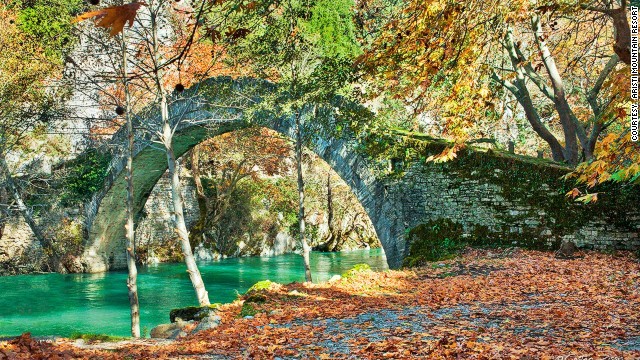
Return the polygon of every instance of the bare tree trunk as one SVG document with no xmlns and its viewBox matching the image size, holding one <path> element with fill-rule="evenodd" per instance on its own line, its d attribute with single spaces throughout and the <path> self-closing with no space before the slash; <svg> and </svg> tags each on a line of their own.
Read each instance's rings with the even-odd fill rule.
<svg viewBox="0 0 640 360">
<path fill-rule="evenodd" d="M 631 64 L 631 35 L 630 26 L 628 20 L 628 7 L 627 0 L 620 0 L 620 8 L 599 8 L 591 6 L 586 2 L 579 5 L 584 9 L 602 13 L 607 15 L 612 19 L 614 30 L 614 51 L 621 61 L 629 65 Z M 609 7 L 616 3 L 611 1 Z"/>
<path fill-rule="evenodd" d="M 163 134 L 167 157 L 169 175 L 171 180 L 171 191 L 175 226 L 180 240 L 185 263 L 200 306 L 210 305 L 209 297 L 197 265 L 192 251 L 187 228 L 184 217 L 184 210 L 179 172 L 176 168 L 176 160 L 173 148 L 172 139 L 172 130 L 168 121 L 168 111 L 166 97 L 163 92 L 161 101 L 163 122 Z"/>
<path fill-rule="evenodd" d="M 310 253 L 311 249 L 307 242 L 305 231 L 305 216 L 304 199 L 305 195 L 304 190 L 304 183 L 302 169 L 302 139 L 300 119 L 300 111 L 295 111 L 296 131 L 296 142 L 295 146 L 297 173 L 297 181 L 299 196 L 299 212 L 298 216 L 299 220 L 299 226 L 300 240 L 302 244 L 305 273 L 305 278 L 307 282 L 311 282 L 312 280 L 310 264 Z"/>
<path fill-rule="evenodd" d="M 155 64 L 155 84 L 158 98 L 160 99 L 162 126 L 162 141 L 165 147 L 166 152 L 169 175 L 171 179 L 171 191 L 173 207 L 175 229 L 179 237 L 186 266 L 200 306 L 205 306 L 210 305 L 209 297 L 194 257 L 189 240 L 189 236 L 184 217 L 184 210 L 180 180 L 179 174 L 176 168 L 176 160 L 172 142 L 173 136 L 173 131 L 170 123 L 166 91 L 163 87 L 163 77 L 164 71 L 158 66 L 161 62 L 161 56 L 159 48 L 158 27 L 154 11 L 151 11 L 152 48 Z"/>
<path fill-rule="evenodd" d="M 46 237 L 34 220 L 31 210 L 24 203 L 13 178 L 9 169 L 4 153 L 0 153 L 0 171 L 4 174 L 5 181 L 12 196 L 17 205 L 20 212 L 36 238 L 45 252 L 48 256 L 48 265 L 51 270 L 61 273 L 67 273 L 68 269 L 63 264 L 52 243 L 48 237 Z"/>
<path fill-rule="evenodd" d="M 127 52 L 125 30 L 122 31 L 122 67 L 125 96 L 125 115 L 126 121 L 128 142 L 127 155 L 126 175 L 127 185 L 127 222 L 125 227 L 127 244 L 126 251 L 128 274 L 127 284 L 128 290 L 128 296 L 130 304 L 131 326 L 131 336 L 135 338 L 140 338 L 140 318 L 139 303 L 137 285 L 137 271 L 135 249 L 134 207 L 133 159 L 134 153 L 134 136 L 132 120 L 130 113 L 130 107 L 131 99 L 129 89 L 128 75 Z"/>
<path fill-rule="evenodd" d="M 625 0 L 620 8 L 612 10 L 610 14 L 611 18 L 612 18 L 615 30 L 615 39 L 614 50 L 621 60 L 629 66 L 631 63 L 631 51 L 630 47 L 631 41 L 631 35 L 630 28 L 627 16 L 627 10 L 626 1 Z"/>
<path fill-rule="evenodd" d="M 508 81 L 500 79 L 495 73 L 492 78 L 500 83 L 512 93 L 523 108 L 527 119 L 536 133 L 549 144 L 554 161 L 562 161 L 566 160 L 565 156 L 565 152 L 562 146 L 552 133 L 548 130 L 542 122 L 532 102 L 530 94 L 526 86 L 525 75 L 516 51 L 511 27 L 509 28 L 505 36 L 505 47 L 509 55 L 513 67 L 516 73 L 515 83 L 513 84 Z"/>
<path fill-rule="evenodd" d="M 600 134 L 608 125 L 603 117 L 603 110 L 598 100 L 598 96 L 606 79 L 607 79 L 616 66 L 619 61 L 619 55 L 613 54 L 601 72 L 593 87 L 586 95 L 587 100 L 593 112 L 593 126 L 587 143 L 584 150 L 585 152 L 585 160 L 591 160 L 594 155 L 596 143 Z"/>
<path fill-rule="evenodd" d="M 333 201 L 332 197 L 331 178 L 330 173 L 327 173 L 327 208 L 328 224 L 328 228 L 331 232 L 333 229 Z"/>
<path fill-rule="evenodd" d="M 6 228 L 6 223 L 10 215 L 8 206 L 9 202 L 9 198 L 6 187 L 2 186 L 0 189 L 0 239 L 3 237 L 5 228 Z"/>
<path fill-rule="evenodd" d="M 543 33 L 539 17 L 535 14 L 531 20 L 532 29 L 534 33 L 537 45 L 542 57 L 543 63 L 551 80 L 554 91 L 554 102 L 555 108 L 559 116 L 565 138 L 565 147 L 564 145 L 565 160 L 572 164 L 577 164 L 579 153 L 577 138 L 576 127 L 571 117 L 572 113 L 565 94 L 565 90 L 563 82 L 550 51 L 546 45 L 543 37 Z"/>
<path fill-rule="evenodd" d="M 333 205 L 333 198 L 331 184 L 331 178 L 330 173 L 327 173 L 327 212 L 328 230 L 329 236 L 325 243 L 325 247 L 326 251 L 334 251 L 336 247 L 336 244 L 339 240 L 335 233 L 333 216 L 334 218 Z"/>
</svg>

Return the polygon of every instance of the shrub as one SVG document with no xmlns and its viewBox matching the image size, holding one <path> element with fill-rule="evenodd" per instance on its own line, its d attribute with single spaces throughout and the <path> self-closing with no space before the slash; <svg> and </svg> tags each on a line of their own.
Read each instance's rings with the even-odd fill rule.
<svg viewBox="0 0 640 360">
<path fill-rule="evenodd" d="M 403 262 L 403 266 L 410 267 L 423 265 L 427 262 L 432 261 L 438 261 L 452 258 L 466 245 L 462 238 L 463 230 L 462 226 L 448 219 L 430 221 L 425 224 L 420 224 L 409 231 L 407 235 L 410 246 L 409 253 Z"/>
<path fill-rule="evenodd" d="M 63 206 L 68 206 L 74 203 L 83 202 L 89 200 L 94 193 L 102 188 L 107 172 L 111 157 L 108 153 L 104 153 L 91 149 L 67 164 L 68 174 L 63 182 L 63 187 L 64 191 L 61 197 L 61 202 Z"/>
</svg>

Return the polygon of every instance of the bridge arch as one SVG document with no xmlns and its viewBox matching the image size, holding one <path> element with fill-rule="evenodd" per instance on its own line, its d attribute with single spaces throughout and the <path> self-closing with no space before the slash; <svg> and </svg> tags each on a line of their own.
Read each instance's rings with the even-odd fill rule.
<svg viewBox="0 0 640 360">
<path fill-rule="evenodd" d="M 124 167 L 124 158 L 121 154 L 114 157 L 102 191 L 95 194 L 91 202 L 85 205 L 86 215 L 87 241 L 81 262 L 86 272 L 98 272 L 126 267 L 124 248 L 126 213 L 124 201 L 126 197 L 126 183 Z M 349 186 L 369 216 L 386 255 L 390 267 L 399 266 L 404 246 L 398 247 L 399 242 L 394 238 L 384 211 L 384 185 L 374 175 L 367 160 L 356 151 L 356 143 L 354 139 L 346 135 L 341 137 L 323 136 L 314 136 L 307 147 L 325 161 Z M 201 96 L 196 89 L 183 97 L 190 100 L 171 102 L 169 114 L 187 114 L 191 121 L 182 121 L 187 125 L 179 127 L 174 136 L 174 150 L 177 158 L 182 156 L 193 147 L 210 138 L 256 125 L 266 127 L 290 138 L 294 138 L 294 121 L 289 118 L 273 118 L 266 117 L 257 122 L 249 122 L 238 112 L 233 120 L 218 121 L 214 124 L 207 124 L 196 120 L 212 115 L 205 107 L 212 102 L 193 100 Z M 136 214 L 141 212 L 153 188 L 167 169 L 166 153 L 164 149 L 155 145 L 151 137 L 136 139 L 135 157 L 133 161 L 135 194 L 134 201 Z M 256 85 L 250 82 L 222 79 L 224 85 L 239 88 Z M 121 142 L 125 134 L 117 133 L 114 137 L 113 143 Z M 219 80 L 209 80 L 215 84 L 220 84 Z"/>
<path fill-rule="evenodd" d="M 459 151 L 457 160 L 442 164 L 417 160 L 405 165 L 402 177 L 378 177 L 370 162 L 356 151 L 357 143 L 347 131 L 339 136 L 329 133 L 315 137 L 307 147 L 329 164 L 351 189 L 369 216 L 385 253 L 389 267 L 398 268 L 407 252 L 407 233 L 421 225 L 433 228 L 444 222 L 461 224 L 463 238 L 500 245 L 542 248 L 554 248 L 563 240 L 575 241 L 578 245 L 601 249 L 640 249 L 640 214 L 636 211 L 619 212 L 620 208 L 631 209 L 640 199 L 639 192 L 611 191 L 593 206 L 586 207 L 565 198 L 567 184 L 561 177 L 571 170 L 557 164 L 499 151 L 488 151 L 470 147 Z M 219 107 L 211 106 L 212 102 L 227 104 L 243 99 L 255 103 L 269 93 L 271 85 L 255 80 L 232 80 L 228 78 L 215 78 L 197 85 L 172 99 L 169 115 L 189 120 L 176 127 L 174 150 L 177 156 L 181 156 L 198 143 L 215 136 L 255 125 L 267 127 L 293 139 L 293 119 L 269 117 L 267 111 L 249 122 L 238 109 L 243 106 L 226 107 L 226 120 L 211 122 Z M 124 267 L 125 181 L 124 173 L 125 159 L 121 154 L 114 157 L 102 190 L 97 192 L 84 208 L 87 233 L 85 249 L 81 262 L 88 273 Z M 135 205 L 137 213 L 142 210 L 153 187 L 167 169 L 166 153 L 147 135 L 136 140 L 134 165 Z M 451 144 L 410 134 L 398 133 L 420 143 L 419 155 L 424 158 L 438 153 Z M 160 117 L 158 111 L 152 109 L 137 115 L 152 123 Z M 123 131 L 113 136 L 113 143 L 121 147 L 127 138 Z M 362 108 L 352 103 L 352 110 Z"/>
</svg>

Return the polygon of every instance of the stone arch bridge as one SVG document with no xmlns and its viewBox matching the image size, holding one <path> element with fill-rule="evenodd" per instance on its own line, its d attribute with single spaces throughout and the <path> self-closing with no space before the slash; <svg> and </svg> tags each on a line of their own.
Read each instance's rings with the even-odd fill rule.
<svg viewBox="0 0 640 360">
<path fill-rule="evenodd" d="M 384 250 L 390 267 L 399 267 L 408 251 L 407 236 L 409 230 L 422 223 L 435 224 L 446 219 L 462 224 L 466 236 L 499 238 L 506 244 L 536 243 L 543 247 L 552 245 L 565 238 L 574 239 L 578 244 L 600 248 L 632 248 L 639 246 L 638 235 L 638 212 L 622 218 L 614 211 L 603 212 L 602 208 L 588 209 L 568 202 L 561 191 L 555 190 L 557 177 L 567 170 L 557 166 L 537 163 L 530 159 L 506 154 L 467 150 L 450 164 L 441 165 L 417 161 L 405 167 L 400 175 L 388 176 L 375 171 L 373 162 L 358 153 L 355 139 L 345 132 L 342 136 L 320 135 L 311 140 L 308 147 L 329 164 L 350 187 L 368 214 Z M 259 101 L 261 92 L 269 91 L 268 86 L 250 81 L 217 78 L 206 81 L 173 99 L 170 106 L 170 117 L 183 119 L 173 135 L 176 157 L 182 156 L 192 147 L 209 138 L 255 125 L 267 127 L 292 138 L 294 129 L 292 119 L 261 116 L 259 121 L 248 121 L 238 109 L 244 105 L 237 103 L 230 110 L 220 111 L 216 103 L 230 104 L 242 97 L 248 101 Z M 124 174 L 125 159 L 121 153 L 112 160 L 104 186 L 85 206 L 87 236 L 82 262 L 85 272 L 98 272 L 125 267 L 124 256 L 126 180 Z M 167 169 L 166 155 L 162 147 L 154 143 L 153 138 L 147 136 L 136 139 L 134 163 L 135 211 L 142 211 L 151 190 Z M 538 175 L 549 172 L 556 175 L 541 180 L 517 179 L 531 169 Z M 146 123 L 157 124 L 159 116 L 156 109 L 138 114 Z M 422 147 L 426 155 L 443 150 L 440 145 Z M 125 134 L 116 133 L 113 143 L 123 143 Z M 616 205 L 604 202 L 602 206 L 613 209 Z M 490 168 L 481 168 L 487 162 L 492 164 Z"/>
</svg>

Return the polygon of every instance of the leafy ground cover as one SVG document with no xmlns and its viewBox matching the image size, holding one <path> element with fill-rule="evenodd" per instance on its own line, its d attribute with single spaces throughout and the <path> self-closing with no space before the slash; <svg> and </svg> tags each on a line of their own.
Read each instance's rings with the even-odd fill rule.
<svg viewBox="0 0 640 360">
<path fill-rule="evenodd" d="M 640 264 L 631 254 L 584 253 L 582 259 L 558 260 L 551 253 L 517 250 L 467 250 L 458 258 L 434 263 L 412 270 L 376 272 L 364 269 L 338 281 L 319 284 L 271 284 L 268 288 L 259 290 L 264 296 L 264 301 L 245 303 L 244 299 L 222 306 L 219 313 L 223 320 L 221 326 L 173 342 L 144 340 L 79 347 L 71 340 L 39 341 L 26 336 L 0 343 L 0 357 L 37 359 L 74 358 L 116 359 L 137 358 L 219 359 L 252 358 L 373 358 L 409 359 L 420 358 L 447 359 L 451 358 L 496 359 L 555 359 L 561 356 L 581 356 L 585 358 L 640 359 Z M 248 305 L 256 314 L 247 318 L 238 316 Z"/>
</svg>

